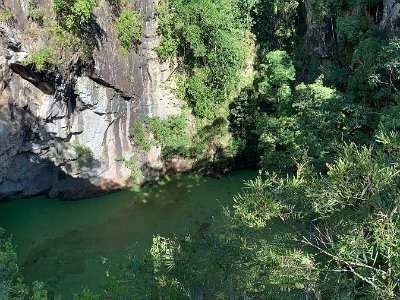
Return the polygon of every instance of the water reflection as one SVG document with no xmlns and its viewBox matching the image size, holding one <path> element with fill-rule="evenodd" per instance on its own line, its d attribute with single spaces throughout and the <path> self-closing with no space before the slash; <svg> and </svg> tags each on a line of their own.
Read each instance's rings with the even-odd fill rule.
<svg viewBox="0 0 400 300">
<path fill-rule="evenodd" d="M 71 298 L 71 292 L 79 290 L 81 286 L 96 287 L 104 277 L 105 270 L 101 262 L 102 257 L 118 258 L 124 254 L 126 247 L 135 241 L 137 246 L 136 251 L 141 252 L 150 245 L 154 234 L 168 235 L 177 234 L 182 231 L 203 232 L 210 226 L 211 219 L 220 217 L 221 205 L 229 205 L 234 194 L 240 191 L 243 180 L 255 177 L 255 173 L 248 171 L 237 171 L 219 180 L 186 174 L 167 177 L 158 183 L 151 186 L 135 188 L 92 199 L 72 202 L 64 202 L 41 197 L 30 199 L 5 202 L 0 204 L 0 226 L 12 234 L 23 269 L 23 273 L 27 281 L 43 280 L 53 294 L 61 294 L 67 299 Z"/>
</svg>

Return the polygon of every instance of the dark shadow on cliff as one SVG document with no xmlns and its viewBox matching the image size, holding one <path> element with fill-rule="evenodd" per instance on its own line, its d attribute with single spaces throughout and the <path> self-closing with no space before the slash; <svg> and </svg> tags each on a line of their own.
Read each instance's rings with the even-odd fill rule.
<svg viewBox="0 0 400 300">
<path fill-rule="evenodd" d="M 228 145 L 221 145 L 220 139 L 229 124 L 225 118 L 216 118 L 213 123 L 203 127 L 192 138 L 192 143 L 183 149 L 178 147 L 163 147 L 161 155 L 161 160 L 166 164 L 161 168 L 156 168 L 147 163 L 141 168 L 141 172 L 151 181 L 156 181 L 162 176 L 177 173 L 193 172 L 214 178 L 219 178 L 228 173 L 234 170 L 245 169 L 257 169 L 258 160 L 255 159 L 255 154 L 250 152 L 254 150 L 250 146 L 246 145 L 236 153 L 232 153 L 232 148 Z M 230 131 L 233 137 L 237 134 L 230 125 Z"/>
<path fill-rule="evenodd" d="M 119 184 L 98 179 L 100 162 L 93 157 L 89 157 L 87 153 L 83 153 L 76 149 L 77 145 L 70 144 L 61 139 L 47 129 L 50 122 L 55 120 L 44 120 L 37 117 L 31 110 L 28 103 L 23 107 L 18 107 L 11 103 L 6 107 L 0 107 L 0 200 L 32 196 L 40 194 L 45 194 L 50 197 L 58 197 L 62 199 L 78 199 L 98 195 L 110 190 L 115 190 L 120 188 Z M 74 176 L 67 173 L 71 172 Z"/>
</svg>

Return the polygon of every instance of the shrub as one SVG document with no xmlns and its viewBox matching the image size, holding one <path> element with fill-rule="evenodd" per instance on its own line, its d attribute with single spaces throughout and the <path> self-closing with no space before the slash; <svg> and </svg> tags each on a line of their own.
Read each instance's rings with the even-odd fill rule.
<svg viewBox="0 0 400 300">
<path fill-rule="evenodd" d="M 161 1 L 157 9 L 159 20 L 158 32 L 162 37 L 157 51 L 161 60 L 165 60 L 170 57 L 178 56 L 182 57 L 183 66 L 188 76 L 188 90 L 187 97 L 196 115 L 201 118 L 214 119 L 220 117 L 219 106 L 232 97 L 232 93 L 238 85 L 238 76 L 248 53 L 246 45 L 247 32 L 240 17 L 240 10 L 236 1 L 211 0 L 195 1 L 168 0 L 170 1 Z"/>
<path fill-rule="evenodd" d="M 53 39 L 57 47 L 66 47 L 70 50 L 77 53 L 79 58 L 86 64 L 90 64 L 92 61 L 92 57 L 93 51 L 97 44 L 98 35 L 98 31 L 96 27 L 95 16 L 93 15 L 93 11 L 98 4 L 98 0 L 53 0 L 53 9 L 56 15 L 57 23 L 51 21 L 47 22 L 46 27 Z"/>
<path fill-rule="evenodd" d="M 130 177 L 133 181 L 138 182 L 142 181 L 144 178 L 143 172 L 142 171 L 135 160 L 134 161 L 132 156 L 130 159 L 127 159 L 121 156 L 119 156 L 115 158 L 115 161 L 119 162 L 123 162 L 125 166 L 126 167 L 131 170 L 131 174 Z"/>
<path fill-rule="evenodd" d="M 131 128 L 129 130 L 129 135 L 134 144 L 139 147 L 146 151 L 150 150 L 151 144 L 149 141 L 148 137 L 146 136 L 146 132 L 142 122 L 138 121 L 135 121 Z"/>
<path fill-rule="evenodd" d="M 141 33 L 143 21 L 140 17 L 139 13 L 132 11 L 124 11 L 116 20 L 116 27 L 122 47 L 121 54 L 125 55 L 140 38 L 141 37 Z"/>
<path fill-rule="evenodd" d="M 178 41 L 175 35 L 172 22 L 173 22 L 173 15 L 169 9 L 168 3 L 164 0 L 161 0 L 157 8 L 157 13 L 159 20 L 158 29 L 157 27 L 157 32 L 160 36 L 160 43 L 156 50 L 159 57 L 161 61 L 165 61 L 169 58 L 173 57 L 177 54 Z"/>
<path fill-rule="evenodd" d="M 163 153 L 168 157 L 175 155 L 184 155 L 190 147 L 191 145 L 190 133 L 189 133 L 187 120 L 186 120 L 184 115 L 172 115 L 167 118 L 163 119 L 159 117 L 148 118 L 146 122 L 148 130 L 153 134 L 157 144 L 163 147 Z"/>
<path fill-rule="evenodd" d="M 43 9 L 38 7 L 36 0 L 30 0 L 29 5 L 28 19 L 32 21 L 37 23 L 39 26 L 43 26 L 45 12 Z"/>
<path fill-rule="evenodd" d="M 31 65 L 38 71 L 41 72 L 45 71 L 46 67 L 50 67 L 51 65 L 55 65 L 59 63 L 60 61 L 57 57 L 57 55 L 56 50 L 50 47 L 46 47 L 38 50 L 29 54 L 22 62 L 22 65 L 26 66 Z"/>
<path fill-rule="evenodd" d="M 94 154 L 92 150 L 87 146 L 78 143 L 74 143 L 73 146 L 75 150 L 77 155 L 80 156 L 84 156 L 88 157 L 92 159 L 94 158 Z"/>
<path fill-rule="evenodd" d="M 14 13 L 12 9 L 8 8 L 3 8 L 5 9 L 0 9 L 0 21 L 2 22 L 6 22 L 6 23 L 10 21 L 14 18 Z"/>
<path fill-rule="evenodd" d="M 73 142 L 75 143 L 72 143 L 72 147 L 73 147 L 78 157 L 77 161 L 80 165 L 84 165 L 89 164 L 94 160 L 94 154 L 92 150 L 88 147 L 84 145 L 77 142 Z"/>
<path fill-rule="evenodd" d="M 98 5 L 98 0 L 53 0 L 53 8 L 56 14 L 57 18 L 60 22 L 63 27 L 70 31 L 77 32 L 82 31 L 82 28 L 89 23 L 93 18 L 92 12 L 94 8 Z"/>
</svg>

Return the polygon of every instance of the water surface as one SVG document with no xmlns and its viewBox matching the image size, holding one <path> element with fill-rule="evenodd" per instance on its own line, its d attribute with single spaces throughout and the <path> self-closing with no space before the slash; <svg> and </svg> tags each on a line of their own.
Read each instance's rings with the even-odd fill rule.
<svg viewBox="0 0 400 300">
<path fill-rule="evenodd" d="M 79 201 L 60 201 L 43 197 L 10 201 L 0 203 L 0 224 L 13 238 L 23 275 L 28 283 L 37 280 L 44 282 L 52 295 L 62 295 L 64 299 L 71 299 L 73 291 L 78 292 L 84 286 L 95 289 L 105 277 L 105 267 L 101 262 L 104 257 L 114 259 L 123 257 L 126 247 L 135 242 L 137 251 L 141 252 L 151 245 L 152 237 L 157 234 L 169 236 L 185 231 L 194 232 L 206 227 L 213 220 L 217 222 L 221 216 L 221 207 L 232 203 L 233 196 L 242 190 L 244 180 L 253 179 L 257 173 L 250 171 L 235 171 L 220 179 L 215 179 L 189 174 L 182 174 L 165 178 L 157 184 L 114 193 L 105 196 Z"/>
</svg>

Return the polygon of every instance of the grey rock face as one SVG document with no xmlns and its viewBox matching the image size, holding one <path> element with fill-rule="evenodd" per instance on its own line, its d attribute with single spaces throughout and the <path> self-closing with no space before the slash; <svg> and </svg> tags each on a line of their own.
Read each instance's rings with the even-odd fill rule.
<svg viewBox="0 0 400 300">
<path fill-rule="evenodd" d="M 380 25 L 381 29 L 386 30 L 393 36 L 398 36 L 400 33 L 400 4 L 398 1 L 394 0 L 385 0 L 384 2 L 383 0 L 383 5 L 382 20 L 379 25 Z"/>
<path fill-rule="evenodd" d="M 100 1 L 99 7 L 95 10 L 96 20 L 102 31 L 102 37 L 98 39 L 99 45 L 94 54 L 94 68 L 90 71 L 78 72 L 79 67 L 73 57 L 69 57 L 70 65 L 45 73 L 38 72 L 22 65 L 22 60 L 31 52 L 47 45 L 49 37 L 44 30 L 27 20 L 29 0 L 3 0 L 4 6 L 13 9 L 15 19 L 8 24 L 0 24 L 0 199 L 31 196 L 45 193 L 52 197 L 58 196 L 70 199 L 85 197 L 129 186 L 133 182 L 129 179 L 131 172 L 122 162 L 116 162 L 115 157 L 134 158 L 140 166 L 145 166 L 153 171 L 148 173 L 146 180 L 165 172 L 165 165 L 160 159 L 160 150 L 154 147 L 147 153 L 135 148 L 129 140 L 129 128 L 135 120 L 154 115 L 165 116 L 180 112 L 180 104 L 169 91 L 162 88 L 162 84 L 171 72 L 168 66 L 161 66 L 155 51 L 158 41 L 156 34 L 155 2 L 147 0 L 136 3 L 136 7 L 143 19 L 142 37 L 137 48 L 125 56 L 118 55 L 118 38 L 113 22 L 112 9 L 106 0 Z M 35 30 L 40 34 L 33 40 L 26 34 L 27 30 Z M 37 1 L 44 7 L 50 10 L 50 0 Z M 82 153 L 82 149 L 90 154 Z"/>
<path fill-rule="evenodd" d="M 307 26 L 306 41 L 308 52 L 323 58 L 330 58 L 334 52 L 333 48 L 338 38 L 335 33 L 336 27 L 336 19 L 328 13 L 322 16 L 317 16 L 317 14 L 314 10 L 313 2 L 309 0 L 305 0 L 304 2 L 306 13 L 306 22 Z M 391 36 L 396 36 L 400 35 L 400 4 L 399 0 L 384 0 L 376 4 L 367 6 L 367 9 L 363 13 L 369 14 L 369 18 L 383 31 L 387 32 Z M 322 18 L 322 21 L 317 19 Z"/>
</svg>

